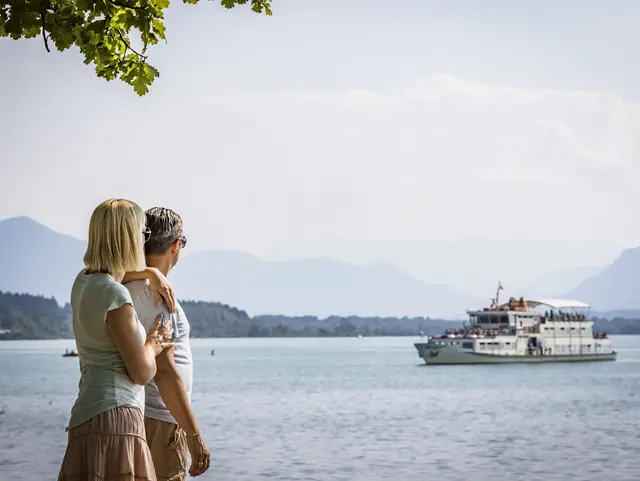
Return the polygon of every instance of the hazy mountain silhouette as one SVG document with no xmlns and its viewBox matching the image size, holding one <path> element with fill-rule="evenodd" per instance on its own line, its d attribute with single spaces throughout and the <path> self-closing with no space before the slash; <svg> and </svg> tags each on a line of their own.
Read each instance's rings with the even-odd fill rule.
<svg viewBox="0 0 640 481">
<path fill-rule="evenodd" d="M 85 242 L 57 232 L 27 217 L 15 217 L 0 222 L 0 290 L 22 293 L 40 294 L 48 296 L 54 295 L 59 302 L 69 301 L 72 283 L 83 264 L 82 259 L 85 248 Z"/>
<path fill-rule="evenodd" d="M 640 247 L 626 250 L 608 267 L 600 273 L 585 280 L 569 292 L 568 296 L 590 303 L 594 310 L 601 311 L 630 310 L 640 308 L 640 298 L 637 293 L 640 286 Z"/>
<path fill-rule="evenodd" d="M 290 262 L 267 262 L 249 254 L 230 251 L 207 251 L 191 253 L 182 259 L 170 277 L 180 298 L 221 302 L 237 306 L 253 314 L 315 315 L 320 316 L 332 315 L 464 317 L 466 308 L 479 307 L 484 303 L 443 285 L 427 284 L 406 274 L 394 265 L 380 262 L 369 266 L 358 266 L 329 259 L 314 259 Z M 26 217 L 19 217 L 0 221 L 0 290 L 48 295 L 54 295 L 59 302 L 68 302 L 73 280 L 81 266 L 86 243 L 73 237 L 61 234 Z"/>
<path fill-rule="evenodd" d="M 427 284 L 402 272 L 398 267 L 384 263 L 378 263 L 368 266 L 358 266 L 330 259 L 314 259 L 289 262 L 266 262 L 248 254 L 224 251 L 206 251 L 193 254 L 181 261 L 172 274 L 173 283 L 180 295 L 202 300 L 222 300 L 227 303 L 240 306 L 252 315 L 269 314 L 330 316 L 334 315 L 465 317 L 465 308 L 481 306 L 481 301 L 455 291 L 447 286 Z"/>
<path fill-rule="evenodd" d="M 523 290 L 522 295 L 529 298 L 544 297 L 563 297 L 566 293 L 574 288 L 586 279 L 594 276 L 604 271 L 607 267 L 595 266 L 578 266 L 551 271 L 533 281 Z"/>
</svg>

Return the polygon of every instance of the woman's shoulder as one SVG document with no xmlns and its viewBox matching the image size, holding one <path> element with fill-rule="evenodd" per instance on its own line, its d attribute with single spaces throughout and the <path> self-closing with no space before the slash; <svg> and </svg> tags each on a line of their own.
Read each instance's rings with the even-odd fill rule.
<svg viewBox="0 0 640 481">
<path fill-rule="evenodd" d="M 124 304 L 133 304 L 130 292 L 124 285 L 114 280 L 108 275 L 108 280 L 103 283 L 103 298 L 107 303 L 106 310 L 110 310 L 119 308 Z"/>
<path fill-rule="evenodd" d="M 127 288 L 107 274 L 88 274 L 81 272 L 76 279 L 75 285 L 81 284 L 83 286 L 82 295 L 85 301 L 97 303 L 98 307 L 98 312 L 102 311 L 104 312 L 118 308 L 125 304 L 132 304 L 131 296 Z"/>
</svg>

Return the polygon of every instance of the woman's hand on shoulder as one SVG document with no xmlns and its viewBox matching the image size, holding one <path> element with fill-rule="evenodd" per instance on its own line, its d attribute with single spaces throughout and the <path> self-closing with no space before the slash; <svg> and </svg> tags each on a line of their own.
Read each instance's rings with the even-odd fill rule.
<svg viewBox="0 0 640 481">
<path fill-rule="evenodd" d="M 173 289 L 166 276 L 160 272 L 157 268 L 149 267 L 145 270 L 148 276 L 147 278 L 154 297 L 158 305 L 165 304 L 171 314 L 175 313 L 175 295 Z"/>
<path fill-rule="evenodd" d="M 156 318 L 153 326 L 148 332 L 145 345 L 153 353 L 154 357 L 158 355 L 165 350 L 171 348 L 176 344 L 171 341 L 173 333 L 173 328 L 171 322 L 168 320 L 161 325 L 160 324 L 165 314 L 159 314 Z"/>
</svg>

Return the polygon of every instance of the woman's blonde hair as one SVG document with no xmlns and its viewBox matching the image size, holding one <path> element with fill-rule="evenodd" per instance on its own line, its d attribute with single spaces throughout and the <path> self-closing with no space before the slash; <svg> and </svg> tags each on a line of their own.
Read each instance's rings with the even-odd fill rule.
<svg viewBox="0 0 640 481">
<path fill-rule="evenodd" d="M 84 258 L 84 263 L 88 270 L 112 274 L 143 270 L 145 266 L 144 241 L 145 216 L 144 212 L 136 203 L 123 199 L 110 199 L 103 202 L 95 208 L 90 219 L 88 245 Z"/>
</svg>

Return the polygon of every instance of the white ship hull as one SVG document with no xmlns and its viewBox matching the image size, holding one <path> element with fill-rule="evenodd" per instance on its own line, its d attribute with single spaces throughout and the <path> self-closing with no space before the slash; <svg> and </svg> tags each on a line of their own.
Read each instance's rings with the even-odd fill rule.
<svg viewBox="0 0 640 481">
<path fill-rule="evenodd" d="M 431 336 L 424 342 L 414 343 L 419 355 L 427 365 L 518 364 L 529 364 L 580 362 L 615 361 L 618 354 L 612 349 L 611 339 L 603 332 L 594 332 L 593 323 L 583 311 L 590 306 L 580 301 L 561 299 L 528 300 L 511 298 L 507 304 L 498 304 L 498 295 L 503 286 L 499 285 L 495 300 L 490 307 L 468 311 L 469 322 L 460 327 L 446 329 L 440 336 Z M 566 312 L 576 309 L 580 312 Z M 541 307 L 546 310 L 536 310 Z"/>
<path fill-rule="evenodd" d="M 455 346 L 445 346 L 429 342 L 414 344 L 418 352 L 419 357 L 423 359 L 426 365 L 466 365 L 493 364 L 506 364 L 525 363 L 529 364 L 573 362 L 615 361 L 617 355 L 615 351 L 600 353 L 564 354 L 552 354 L 542 355 L 538 353 L 530 354 L 503 354 L 481 353 L 470 350 L 463 350 Z"/>
</svg>

